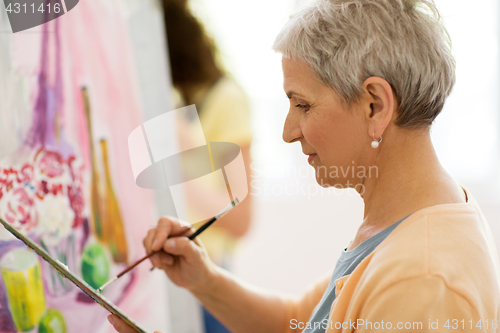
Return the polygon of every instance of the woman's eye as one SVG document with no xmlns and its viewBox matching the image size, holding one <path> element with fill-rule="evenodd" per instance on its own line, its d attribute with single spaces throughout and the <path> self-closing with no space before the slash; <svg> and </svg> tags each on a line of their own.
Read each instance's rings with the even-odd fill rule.
<svg viewBox="0 0 500 333">
<path fill-rule="evenodd" d="M 300 108 L 306 111 L 308 111 L 310 107 L 309 105 L 297 104 L 296 107 Z"/>
</svg>

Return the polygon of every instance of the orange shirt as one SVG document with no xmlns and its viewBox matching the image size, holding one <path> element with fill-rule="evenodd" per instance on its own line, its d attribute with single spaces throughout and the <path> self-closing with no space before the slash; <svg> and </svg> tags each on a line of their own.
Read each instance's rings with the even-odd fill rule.
<svg viewBox="0 0 500 333">
<path fill-rule="evenodd" d="M 385 240 L 348 275 L 336 280 L 336 298 L 331 307 L 329 319 L 323 323 L 327 333 L 340 332 L 386 332 L 390 330 L 412 332 L 500 332 L 500 273 L 498 255 L 490 229 L 474 198 L 464 189 L 468 199 L 467 203 L 437 205 L 417 211 L 400 223 Z M 319 302 L 329 283 L 330 273 L 315 284 L 299 299 L 285 299 L 288 314 L 282 332 L 301 332 L 305 328 L 315 306 Z"/>
</svg>

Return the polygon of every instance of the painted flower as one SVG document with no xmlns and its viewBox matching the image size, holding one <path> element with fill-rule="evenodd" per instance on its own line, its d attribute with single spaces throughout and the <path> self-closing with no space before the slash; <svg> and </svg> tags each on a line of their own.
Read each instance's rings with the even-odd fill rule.
<svg viewBox="0 0 500 333">
<path fill-rule="evenodd" d="M 45 151 L 40 152 L 41 156 L 37 156 L 38 163 L 37 168 L 39 168 L 40 172 L 50 178 L 58 177 L 62 175 L 64 171 L 64 161 L 62 157 L 59 153 L 50 151 Z"/>
<path fill-rule="evenodd" d="M 5 220 L 13 225 L 18 230 L 27 232 L 37 225 L 37 216 L 34 205 L 34 194 L 23 187 L 13 188 L 3 193 L 2 201 L 0 199 L 0 214 Z"/>
<path fill-rule="evenodd" d="M 43 200 L 37 201 L 36 205 L 38 214 L 38 219 L 37 232 L 46 245 L 55 246 L 69 235 L 73 224 L 74 217 L 74 213 L 70 206 L 69 199 L 65 196 L 55 196 L 51 194 L 47 194 Z"/>
</svg>

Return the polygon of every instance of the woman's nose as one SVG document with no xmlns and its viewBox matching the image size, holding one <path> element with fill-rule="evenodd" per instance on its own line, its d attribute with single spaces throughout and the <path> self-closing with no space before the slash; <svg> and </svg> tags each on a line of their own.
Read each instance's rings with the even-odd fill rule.
<svg viewBox="0 0 500 333">
<path fill-rule="evenodd" d="M 302 136 L 301 130 L 300 128 L 299 115 L 296 114 L 291 111 L 290 111 L 287 116 L 285 122 L 283 132 L 283 140 L 288 143 L 291 143 L 299 140 Z"/>
</svg>

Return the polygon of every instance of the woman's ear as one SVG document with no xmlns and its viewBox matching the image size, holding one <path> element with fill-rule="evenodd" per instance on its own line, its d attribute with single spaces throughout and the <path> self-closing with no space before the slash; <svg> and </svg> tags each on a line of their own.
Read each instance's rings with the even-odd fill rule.
<svg viewBox="0 0 500 333">
<path fill-rule="evenodd" d="M 393 117 L 396 113 L 396 107 L 397 103 L 391 86 L 386 80 L 379 77 L 370 77 L 364 81 L 363 86 L 365 88 L 367 100 L 364 102 L 369 104 L 365 114 L 369 129 L 369 136 L 373 135 L 377 138 L 381 136 Z"/>
</svg>

